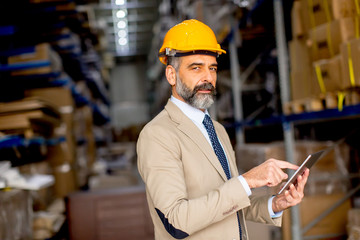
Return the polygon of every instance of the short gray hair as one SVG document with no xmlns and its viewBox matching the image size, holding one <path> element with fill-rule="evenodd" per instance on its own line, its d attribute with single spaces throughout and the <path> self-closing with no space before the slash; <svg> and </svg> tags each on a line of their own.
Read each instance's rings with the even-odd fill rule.
<svg viewBox="0 0 360 240">
<path fill-rule="evenodd" d="M 177 72 L 178 72 L 180 65 L 181 61 L 180 57 L 168 56 L 167 57 L 167 65 L 170 65 L 174 67 L 176 71 Z"/>
</svg>

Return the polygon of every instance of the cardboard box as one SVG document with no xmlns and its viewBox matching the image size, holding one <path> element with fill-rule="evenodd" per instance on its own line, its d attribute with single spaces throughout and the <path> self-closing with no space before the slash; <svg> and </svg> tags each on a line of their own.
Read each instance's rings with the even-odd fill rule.
<svg viewBox="0 0 360 240">
<path fill-rule="evenodd" d="M 69 194 L 78 190 L 78 186 L 76 172 L 73 165 L 69 164 L 63 164 L 63 165 L 55 167 L 52 168 L 53 174 L 55 178 L 54 191 L 54 195 L 57 197 L 61 198 L 65 197 Z"/>
<path fill-rule="evenodd" d="M 355 16 L 357 17 L 352 17 L 340 19 L 339 18 L 340 26 L 341 42 L 346 42 L 353 39 L 358 38 L 359 38 L 360 32 L 360 16 Z"/>
<path fill-rule="evenodd" d="M 49 145 L 48 147 L 48 151 L 47 160 L 53 168 L 54 167 L 61 166 L 61 165 L 66 164 L 73 164 L 75 161 L 75 155 L 71 148 L 68 146 L 70 145 L 66 140 L 62 139 L 60 142 L 53 145 Z"/>
<path fill-rule="evenodd" d="M 341 58 L 342 78 L 344 82 L 344 88 L 352 87 L 360 85 L 360 68 L 358 67 L 360 63 L 360 39 L 354 39 L 345 43 L 341 44 L 340 49 Z"/>
<path fill-rule="evenodd" d="M 310 71 L 310 60 L 309 49 L 305 40 L 295 39 L 289 42 L 290 67 L 290 68 L 292 72 L 297 72 L 306 71 L 306 70 Z"/>
<path fill-rule="evenodd" d="M 50 103 L 57 108 L 61 115 L 61 123 L 58 127 L 54 129 L 54 133 L 55 137 L 62 137 L 62 136 L 66 138 L 67 147 L 70 154 L 75 157 L 75 149 L 76 143 L 74 137 L 74 122 L 73 118 L 75 105 L 70 89 L 66 87 L 52 87 L 48 88 L 32 89 L 25 91 L 25 96 L 30 97 L 35 97 L 40 99 L 45 100 Z M 69 158 L 65 159 L 66 162 Z"/>
<path fill-rule="evenodd" d="M 332 0 L 332 9 L 334 18 L 337 19 L 352 17 L 354 17 L 358 15 L 357 7 L 359 7 L 359 1 L 357 0 Z"/>
<path fill-rule="evenodd" d="M 51 115 L 48 115 L 46 111 L 38 110 L 33 110 L 35 111 L 20 112 L 16 114 L 0 115 L 0 130 L 5 132 L 9 134 L 24 134 L 28 139 L 36 135 L 42 135 L 47 137 L 52 135 L 53 131 L 60 123 L 59 119 Z"/>
<path fill-rule="evenodd" d="M 345 144 L 337 145 L 337 146 L 331 151 L 325 155 L 311 168 L 309 178 L 304 191 L 306 196 L 309 196 L 321 194 L 330 194 L 344 192 L 348 189 L 349 182 L 341 177 L 348 174 L 349 150 L 348 146 Z M 274 158 L 280 160 L 285 160 L 285 148 L 283 142 L 272 142 L 274 143 L 260 144 L 248 144 L 236 147 L 236 157 L 237 165 L 240 175 L 259 165 L 271 158 Z M 325 149 L 333 144 L 329 142 L 303 141 L 298 141 L 295 145 L 295 149 L 294 156 L 295 164 L 300 165 L 306 158 L 310 154 Z M 274 193 L 280 191 L 280 183 L 278 186 L 271 188 Z"/>
<path fill-rule="evenodd" d="M 10 134 L 24 134 L 28 138 L 32 137 L 37 134 L 39 134 L 47 137 L 52 135 L 54 128 L 60 124 L 59 114 L 55 107 L 48 102 L 37 99 L 22 99 L 24 100 L 15 101 L 4 103 L 0 103 L 0 130 L 6 132 Z"/>
<path fill-rule="evenodd" d="M 290 79 L 291 95 L 291 99 L 292 101 L 296 100 L 300 100 L 308 97 L 312 95 L 310 87 L 311 81 L 308 81 L 311 79 L 311 75 L 312 76 L 310 72 L 308 74 L 305 72 L 295 72 L 291 71 L 290 74 Z"/>
<path fill-rule="evenodd" d="M 338 55 L 330 59 L 325 59 L 317 61 L 313 63 L 313 73 L 314 77 L 313 78 L 318 84 L 317 83 L 317 88 L 315 90 L 319 93 L 317 94 L 336 91 L 343 89 L 344 85 L 341 76 L 341 57 L 342 56 Z"/>
<path fill-rule="evenodd" d="M 340 51 L 339 47 L 341 43 L 341 35 L 339 34 L 340 30 L 340 22 L 337 20 L 331 22 L 320 25 L 313 29 L 309 33 L 309 37 L 308 41 L 309 41 L 311 60 L 314 61 L 331 58 L 336 56 Z"/>
<path fill-rule="evenodd" d="M 68 151 L 74 156 L 76 156 L 76 144 L 77 146 L 76 140 L 74 134 L 74 126 L 73 113 L 62 113 L 61 116 L 62 121 L 59 127 L 55 128 L 54 131 L 54 137 L 65 137 L 66 141 L 66 143 L 68 146 Z"/>
<path fill-rule="evenodd" d="M 239 169 L 239 172 L 245 172 L 271 158 L 282 160 L 285 160 L 285 147 L 283 142 L 275 142 L 266 144 L 254 143 L 236 147 L 236 153 L 237 165 Z M 311 172 L 336 172 L 340 171 L 346 174 L 346 166 L 349 158 L 347 145 L 343 144 L 337 146 L 320 160 L 311 168 Z M 301 164 L 309 154 L 322 150 L 332 145 L 332 142 L 303 141 L 297 141 L 295 144 L 295 150 L 294 157 L 296 164 Z"/>
<path fill-rule="evenodd" d="M 74 113 L 74 135 L 76 139 L 80 139 L 85 140 L 83 144 L 85 148 L 83 154 L 83 158 L 86 158 L 87 166 L 90 169 L 95 161 L 96 155 L 96 145 L 93 127 L 93 121 L 92 112 L 91 108 L 87 106 L 84 106 L 80 108 L 76 108 L 75 112 Z"/>
<path fill-rule="evenodd" d="M 312 74 L 312 70 L 310 60 L 309 49 L 307 45 L 305 40 L 295 39 L 289 42 L 290 66 L 291 70 L 290 74 L 291 74 L 290 82 L 291 90 L 291 99 L 294 100 L 303 99 L 314 95 L 314 82 L 312 79 L 313 75 Z"/>
<path fill-rule="evenodd" d="M 60 57 L 56 52 L 52 50 L 49 43 L 42 43 L 34 46 L 34 52 L 21 54 L 8 57 L 8 65 L 14 64 L 27 63 L 34 63 L 40 61 L 48 61 L 49 65 L 48 66 L 28 68 L 28 69 L 12 71 L 11 75 L 14 76 L 35 75 L 40 74 L 48 74 L 48 73 L 61 71 L 62 67 L 62 63 Z"/>
<path fill-rule="evenodd" d="M 48 88 L 43 88 L 26 90 L 25 92 L 25 96 L 30 97 L 38 97 L 51 103 L 59 109 L 57 110 L 61 113 L 72 113 L 74 110 L 75 103 L 70 89 L 66 87 L 52 87 Z"/>
<path fill-rule="evenodd" d="M 307 31 L 325 23 L 330 22 L 333 20 L 332 8 L 332 2 L 329 0 L 311 0 L 313 1 L 305 0 L 301 0 L 302 8 L 302 17 L 304 21 L 305 32 L 306 31 Z"/>
<path fill-rule="evenodd" d="M 329 238 L 319 236 L 321 235 L 334 234 L 340 234 L 346 235 L 346 227 L 347 211 L 351 208 L 351 204 L 350 200 L 347 200 L 323 219 L 306 233 L 304 233 L 304 237 L 317 236 L 316 239 L 327 239 Z M 299 206 L 299 209 L 302 229 L 304 227 L 318 217 L 319 215 L 332 206 L 343 197 L 346 195 L 344 194 L 340 193 L 338 194 L 309 196 L 305 196 Z M 282 231 L 283 229 L 283 240 L 291 240 L 291 230 L 290 209 L 284 211 Z M 337 239 L 344 239 L 342 238 L 334 238 Z"/>
<path fill-rule="evenodd" d="M 301 1 L 295 1 L 294 0 L 293 5 L 291 12 L 291 18 L 292 34 L 293 38 L 299 38 L 304 37 L 307 33 L 306 29 L 305 29 L 303 17 L 302 13 L 303 9 L 302 11 L 303 6 Z"/>
<path fill-rule="evenodd" d="M 21 63 L 35 61 L 44 60 L 48 60 L 49 58 L 50 45 L 47 43 L 44 43 L 34 46 L 34 51 L 29 53 L 25 53 L 8 57 L 8 63 L 10 64 L 17 63 Z"/>
</svg>

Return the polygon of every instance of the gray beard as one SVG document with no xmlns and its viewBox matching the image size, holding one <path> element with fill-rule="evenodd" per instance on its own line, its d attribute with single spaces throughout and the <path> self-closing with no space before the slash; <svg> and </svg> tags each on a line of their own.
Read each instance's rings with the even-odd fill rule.
<svg viewBox="0 0 360 240">
<path fill-rule="evenodd" d="M 177 74 L 176 79 L 176 90 L 180 97 L 181 96 L 185 101 L 185 102 L 194 107 L 198 109 L 208 109 L 214 102 L 215 96 L 216 94 L 216 90 L 213 85 L 209 83 L 205 83 L 201 85 L 197 86 L 192 90 L 183 83 L 181 79 L 180 79 Z M 196 92 L 201 89 L 204 90 L 211 90 L 211 93 L 207 94 L 203 93 L 198 93 Z"/>
</svg>

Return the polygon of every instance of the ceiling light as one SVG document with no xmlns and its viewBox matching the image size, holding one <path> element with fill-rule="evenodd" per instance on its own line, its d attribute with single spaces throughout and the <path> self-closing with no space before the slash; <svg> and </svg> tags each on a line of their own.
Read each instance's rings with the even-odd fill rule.
<svg viewBox="0 0 360 240">
<path fill-rule="evenodd" d="M 127 31 L 123 30 L 119 30 L 118 32 L 118 36 L 121 38 L 128 36 L 127 35 Z"/>
<path fill-rule="evenodd" d="M 127 25 L 125 21 L 122 20 L 117 23 L 118 28 L 122 28 L 120 29 L 126 28 Z"/>
<path fill-rule="evenodd" d="M 128 39 L 126 38 L 121 38 L 118 40 L 119 44 L 119 45 L 123 46 L 128 44 Z"/>
<path fill-rule="evenodd" d="M 116 0 L 115 3 L 117 5 L 124 5 L 125 4 L 125 0 Z"/>
<path fill-rule="evenodd" d="M 119 12 L 118 10 L 116 14 L 117 18 L 124 18 L 126 15 L 126 11 L 124 10 L 119 10 Z"/>
</svg>

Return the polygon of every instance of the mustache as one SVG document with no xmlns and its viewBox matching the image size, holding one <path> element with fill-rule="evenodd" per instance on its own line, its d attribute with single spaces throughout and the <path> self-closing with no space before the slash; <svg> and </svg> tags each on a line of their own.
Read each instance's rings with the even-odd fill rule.
<svg viewBox="0 0 360 240">
<path fill-rule="evenodd" d="M 214 86 L 210 83 L 204 83 L 200 85 L 199 85 L 195 87 L 194 86 L 193 92 L 195 93 L 200 90 L 210 90 L 214 95 L 216 92 L 216 90 Z"/>
</svg>

